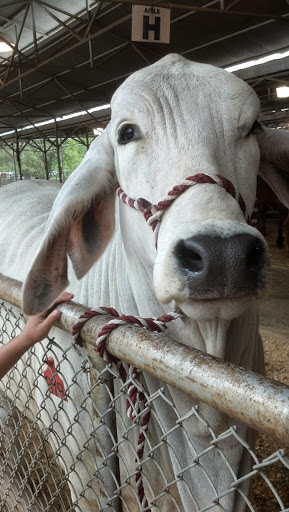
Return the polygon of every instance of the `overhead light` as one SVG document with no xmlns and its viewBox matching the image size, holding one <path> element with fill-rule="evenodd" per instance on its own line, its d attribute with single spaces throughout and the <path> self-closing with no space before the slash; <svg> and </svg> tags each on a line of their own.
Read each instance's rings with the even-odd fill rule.
<svg viewBox="0 0 289 512">
<path fill-rule="evenodd" d="M 35 123 L 32 125 L 28 125 L 17 129 L 17 132 L 45 125 L 51 124 L 56 122 L 60 122 L 71 118 L 72 117 L 87 115 L 87 113 L 100 111 L 102 110 L 106 110 L 110 108 L 110 104 L 104 104 L 96 107 L 93 107 L 87 110 L 74 113 L 70 115 L 66 115 L 61 117 L 54 118 L 41 122 Z M 0 137 L 13 133 L 15 133 L 14 129 L 13 131 L 4 132 L 0 133 Z M 97 132 L 96 135 L 100 135 L 101 132 L 102 134 L 103 128 L 96 128 Z M 0 0 L 0 4 L 1 4 L 1 0 Z"/>
<path fill-rule="evenodd" d="M 94 128 L 93 131 L 94 135 L 98 136 L 99 135 L 103 132 L 103 128 L 99 127 L 98 128 Z"/>
<path fill-rule="evenodd" d="M 281 52 L 264 56 L 265 57 L 258 58 L 251 61 L 244 62 L 242 63 L 224 68 L 226 70 L 230 72 L 234 72 L 240 70 L 246 69 L 273 61 L 278 60 L 280 60 L 288 57 L 289 55 L 289 51 L 284 51 L 286 52 Z"/>
<path fill-rule="evenodd" d="M 276 88 L 277 97 L 280 98 L 285 98 L 289 97 L 289 87 L 287 86 L 284 86 Z"/>
<path fill-rule="evenodd" d="M 13 50 L 12 46 L 14 46 L 10 38 L 7 34 L 1 33 L 0 34 L 0 53 L 5 53 L 12 52 Z"/>
</svg>

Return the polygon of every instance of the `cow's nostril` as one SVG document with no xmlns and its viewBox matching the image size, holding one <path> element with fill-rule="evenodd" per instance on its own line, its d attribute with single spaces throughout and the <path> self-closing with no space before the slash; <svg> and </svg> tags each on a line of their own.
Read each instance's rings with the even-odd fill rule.
<svg viewBox="0 0 289 512">
<path fill-rule="evenodd" d="M 204 264 L 203 260 L 201 256 L 197 251 L 195 247 L 192 247 L 193 244 L 188 241 L 181 241 L 176 248 L 175 253 L 183 269 L 193 272 L 197 273 L 201 272 L 204 268 Z"/>
<path fill-rule="evenodd" d="M 235 235 L 224 237 L 213 235 L 201 234 L 181 241 L 175 246 L 174 254 L 180 270 L 186 273 L 186 285 L 190 291 L 190 297 L 201 299 L 226 297 L 231 299 L 249 296 L 256 296 L 266 284 L 266 275 L 265 271 L 268 265 L 266 251 L 263 241 L 248 233 L 239 233 Z"/>
<path fill-rule="evenodd" d="M 247 265 L 248 269 L 252 271 L 259 272 L 262 267 L 263 267 L 264 261 L 264 248 L 261 242 L 261 241 L 256 238 L 252 243 L 252 244 L 249 248 L 247 258 Z"/>
</svg>

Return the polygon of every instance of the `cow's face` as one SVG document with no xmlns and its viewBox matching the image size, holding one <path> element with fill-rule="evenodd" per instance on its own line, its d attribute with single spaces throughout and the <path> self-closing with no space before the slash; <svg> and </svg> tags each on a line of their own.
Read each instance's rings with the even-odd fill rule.
<svg viewBox="0 0 289 512">
<path fill-rule="evenodd" d="M 65 184 L 55 202 L 44 239 L 33 264 L 24 288 L 24 310 L 30 315 L 47 307 L 67 285 L 66 270 L 66 253 L 70 256 L 78 279 L 83 276 L 103 252 L 112 234 L 114 221 L 115 185 L 118 180 L 127 195 L 135 199 L 144 198 L 155 204 L 164 199 L 168 191 L 187 177 L 200 172 L 212 176 L 218 174 L 230 180 L 245 202 L 248 213 L 252 213 L 255 201 L 256 183 L 261 147 L 261 174 L 276 192 L 281 191 L 280 200 L 289 207 L 288 176 L 288 134 L 283 132 L 280 144 L 278 131 L 260 128 L 256 122 L 259 111 L 258 98 L 250 87 L 233 75 L 211 66 L 196 64 L 174 55 L 166 57 L 154 65 L 134 74 L 118 89 L 112 101 L 112 119 L 107 128 L 92 144 L 82 163 Z M 141 258 L 149 272 L 153 268 L 153 284 L 157 298 L 164 304 L 175 300 L 188 316 L 198 319 L 217 318 L 232 318 L 240 314 L 252 300 L 263 294 L 266 288 L 268 260 L 265 240 L 255 229 L 247 224 L 237 201 L 228 193 L 217 185 L 199 184 L 184 191 L 164 213 L 159 230 L 157 252 L 152 230 L 146 225 L 142 214 L 120 203 L 120 216 L 123 246 L 129 257 Z M 136 286 L 141 285 L 136 275 Z"/>
<path fill-rule="evenodd" d="M 114 151 L 117 176 L 121 186 L 130 197 L 137 198 L 143 197 L 155 204 L 164 199 L 167 192 L 191 175 L 203 173 L 213 176 L 218 174 L 228 178 L 244 199 L 248 213 L 252 213 L 255 200 L 256 182 L 260 156 L 259 148 L 255 133 L 259 129 L 256 121 L 259 111 L 259 101 L 253 90 L 244 82 L 227 72 L 205 65 L 193 63 L 177 56 L 170 56 L 148 69 L 136 73 L 119 88 L 112 101 L 112 118 L 109 130 Z M 221 187 L 209 184 L 199 184 L 190 188 L 174 201 L 163 216 L 158 237 L 158 249 L 156 255 L 152 236 L 139 213 L 123 211 L 125 225 L 132 224 L 128 236 L 139 246 L 142 256 L 154 263 L 154 288 L 159 301 L 165 303 L 175 300 L 189 316 L 200 319 L 218 316 L 226 318 L 237 316 L 254 297 L 262 295 L 265 289 L 268 260 L 264 240 L 258 231 L 248 225 L 237 201 Z"/>
<path fill-rule="evenodd" d="M 112 100 L 112 116 L 109 128 L 111 141 L 114 149 L 116 172 L 123 188 L 130 196 L 147 197 L 154 203 L 162 199 L 164 194 L 184 178 L 198 172 L 221 174 L 231 179 L 238 190 L 243 196 L 249 209 L 254 208 L 256 180 L 260 155 L 257 141 L 254 135 L 255 123 L 259 113 L 259 100 L 254 92 L 247 84 L 230 73 L 211 66 L 191 62 L 178 56 L 170 55 L 150 67 L 135 73 L 118 89 Z"/>
</svg>

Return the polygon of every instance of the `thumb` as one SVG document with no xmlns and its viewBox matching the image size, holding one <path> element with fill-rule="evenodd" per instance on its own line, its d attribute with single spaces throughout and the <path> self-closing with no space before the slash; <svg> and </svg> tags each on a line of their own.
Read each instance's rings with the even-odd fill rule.
<svg viewBox="0 0 289 512">
<path fill-rule="evenodd" d="M 43 328 L 47 329 L 47 330 L 51 328 L 55 322 L 55 321 L 59 319 L 61 315 L 61 312 L 57 309 L 51 312 L 44 321 L 42 325 L 43 327 Z"/>
</svg>

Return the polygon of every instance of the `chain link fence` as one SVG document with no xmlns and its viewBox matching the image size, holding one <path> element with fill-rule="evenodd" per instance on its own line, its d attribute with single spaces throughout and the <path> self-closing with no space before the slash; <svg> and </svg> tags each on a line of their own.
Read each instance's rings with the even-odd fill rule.
<svg viewBox="0 0 289 512">
<path fill-rule="evenodd" d="M 162 335 L 151 334 L 132 326 L 119 328 L 111 334 L 107 343 L 107 351 L 123 361 L 122 367 L 100 360 L 94 349 L 94 339 L 108 318 L 90 319 L 83 328 L 82 335 L 87 348 L 76 347 L 72 339 L 64 341 L 63 332 L 55 328 L 54 336 L 32 348 L 0 383 L 0 512 L 97 512 L 187 512 L 224 511 L 289 512 L 289 460 L 285 452 L 289 442 L 289 388 L 168 340 Z M 0 344 L 4 343 L 21 332 L 26 318 L 14 307 L 19 305 L 20 283 L 0 276 Z M 226 427 L 221 423 L 209 424 L 198 403 L 181 414 L 182 407 L 177 402 L 180 392 L 185 392 L 235 418 L 226 422 Z M 78 305 L 61 305 L 62 315 L 59 324 L 63 331 L 71 332 L 73 326 L 84 309 Z M 263 431 L 267 454 L 254 450 L 240 421 Z M 232 460 L 240 452 L 249 461 L 243 474 L 236 474 Z M 221 476 L 210 472 L 210 464 L 217 464 L 219 474 L 231 483 L 225 488 L 215 482 Z M 143 373 L 134 368 L 150 372 L 153 380 L 146 381 Z M 193 430 L 197 436 L 188 435 Z"/>
</svg>

